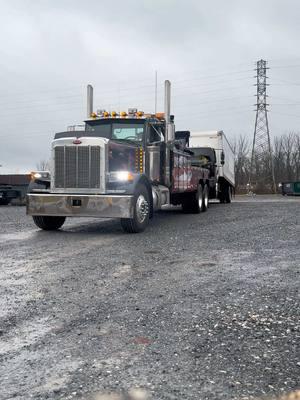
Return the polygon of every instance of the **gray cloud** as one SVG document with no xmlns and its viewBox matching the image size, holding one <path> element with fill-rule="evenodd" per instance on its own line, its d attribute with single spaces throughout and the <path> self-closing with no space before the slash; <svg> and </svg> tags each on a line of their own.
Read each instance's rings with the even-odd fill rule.
<svg viewBox="0 0 300 400">
<path fill-rule="evenodd" d="M 68 0 L 0 0 L 0 77 L 1 81 L 0 104 L 0 163 L 2 172 L 23 171 L 33 169 L 38 161 L 49 156 L 50 142 L 54 132 L 65 129 L 67 125 L 81 122 L 85 117 L 85 85 L 90 82 L 95 86 L 95 106 L 99 108 L 127 108 L 133 105 L 152 112 L 154 103 L 154 72 L 158 69 L 159 85 L 159 106 L 162 107 L 162 83 L 167 77 L 173 82 L 173 107 L 179 129 L 224 129 L 232 138 L 241 132 L 251 136 L 254 128 L 254 62 L 262 57 L 270 61 L 270 126 L 272 134 L 276 135 L 288 130 L 298 130 L 300 119 L 299 103 L 300 59 L 297 55 L 300 33 L 298 22 L 300 5 L 297 0 L 277 1 L 269 0 L 248 2 L 237 0 L 216 0 L 209 2 L 189 0 L 185 1 L 165 0 L 140 1 L 136 0 L 108 2 L 93 0 L 82 1 Z"/>
</svg>

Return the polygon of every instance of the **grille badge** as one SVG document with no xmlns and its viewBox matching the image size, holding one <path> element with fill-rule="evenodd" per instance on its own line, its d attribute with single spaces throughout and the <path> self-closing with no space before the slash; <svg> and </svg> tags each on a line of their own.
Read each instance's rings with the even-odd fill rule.
<svg viewBox="0 0 300 400">
<path fill-rule="evenodd" d="M 75 145 L 80 144 L 82 143 L 79 139 L 75 139 L 73 142 L 73 144 L 77 144 Z"/>
</svg>

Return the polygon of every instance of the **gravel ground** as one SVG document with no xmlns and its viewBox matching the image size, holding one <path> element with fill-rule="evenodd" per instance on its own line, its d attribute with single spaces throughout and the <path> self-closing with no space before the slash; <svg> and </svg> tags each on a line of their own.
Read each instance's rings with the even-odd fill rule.
<svg viewBox="0 0 300 400">
<path fill-rule="evenodd" d="M 250 399 L 256 397 L 279 395 L 300 388 L 300 312 L 299 301 L 300 255 L 300 198 L 258 196 L 254 198 L 239 197 L 230 205 L 212 204 L 207 213 L 196 215 L 184 215 L 177 209 L 158 212 L 145 233 L 134 235 L 124 234 L 116 220 L 70 219 L 59 232 L 44 232 L 37 229 L 22 207 L 0 206 L 1 231 L 0 236 L 0 399 L 80 399 L 91 400 L 104 393 L 125 393 L 138 386 L 153 400 L 190 399 Z M 145 397 L 137 393 L 137 399 Z"/>
</svg>

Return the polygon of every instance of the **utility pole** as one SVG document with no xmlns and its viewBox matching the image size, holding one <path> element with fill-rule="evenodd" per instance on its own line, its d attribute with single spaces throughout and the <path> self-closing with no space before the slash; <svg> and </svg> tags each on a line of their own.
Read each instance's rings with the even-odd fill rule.
<svg viewBox="0 0 300 400">
<path fill-rule="evenodd" d="M 257 87 L 256 102 L 256 115 L 251 160 L 249 180 L 249 191 L 263 191 L 267 189 L 274 193 L 276 192 L 276 188 L 273 163 L 273 159 L 270 138 L 268 119 L 267 89 L 268 84 L 267 81 L 267 61 L 260 59 L 256 64 L 256 82 L 255 86 Z"/>
</svg>

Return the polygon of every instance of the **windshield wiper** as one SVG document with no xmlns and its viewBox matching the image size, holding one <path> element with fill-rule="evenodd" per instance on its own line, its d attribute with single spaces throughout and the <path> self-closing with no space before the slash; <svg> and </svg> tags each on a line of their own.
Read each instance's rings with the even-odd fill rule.
<svg viewBox="0 0 300 400">
<path fill-rule="evenodd" d="M 111 139 L 119 142 L 126 142 L 132 144 L 138 145 L 138 144 L 143 142 L 138 141 L 130 140 L 132 139 L 128 139 L 124 138 L 126 139 Z"/>
</svg>

